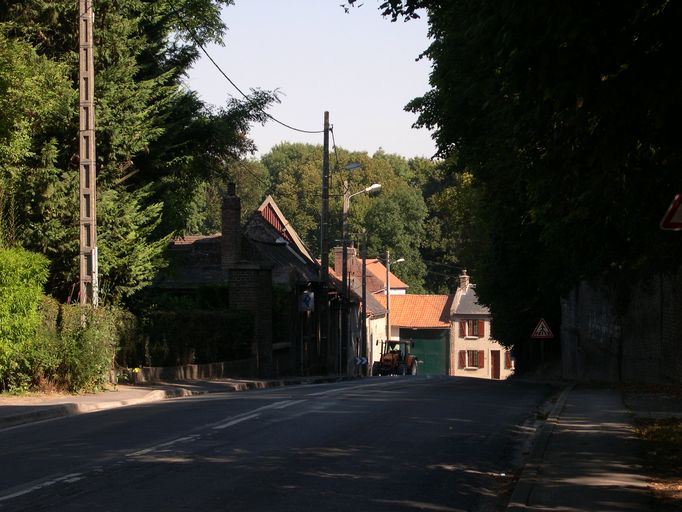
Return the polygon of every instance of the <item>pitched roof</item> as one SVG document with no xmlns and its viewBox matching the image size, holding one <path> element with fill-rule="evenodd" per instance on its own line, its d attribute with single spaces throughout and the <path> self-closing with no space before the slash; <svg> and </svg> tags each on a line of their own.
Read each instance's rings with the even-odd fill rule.
<svg viewBox="0 0 682 512">
<path fill-rule="evenodd" d="M 485 306 L 479 304 L 474 284 L 469 284 L 464 291 L 458 290 L 459 300 L 455 305 L 455 307 L 452 313 L 459 315 L 483 315 L 487 316 L 490 315 L 490 310 Z"/>
<path fill-rule="evenodd" d="M 286 218 L 277 205 L 272 197 L 269 194 L 257 210 L 266 221 L 272 225 L 283 238 L 295 245 L 299 252 L 311 262 L 317 262 L 315 260 L 296 231 Z"/>
<path fill-rule="evenodd" d="M 393 326 L 409 328 L 450 328 L 450 311 L 454 297 L 450 295 L 426 295 L 406 294 L 404 295 L 391 295 L 390 302 L 390 319 Z M 375 296 L 384 307 L 386 303 L 386 298 L 384 294 Z"/>
<path fill-rule="evenodd" d="M 386 267 L 377 259 L 367 259 L 366 263 L 367 267 L 367 272 L 370 273 L 378 280 L 382 283 L 382 289 L 385 289 L 386 285 Z M 410 287 L 391 272 L 389 276 L 389 281 L 391 289 L 406 289 Z"/>
</svg>

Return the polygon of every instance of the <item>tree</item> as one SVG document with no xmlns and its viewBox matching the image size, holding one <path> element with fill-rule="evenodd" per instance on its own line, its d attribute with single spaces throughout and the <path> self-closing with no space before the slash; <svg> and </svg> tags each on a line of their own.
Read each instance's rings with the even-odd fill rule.
<svg viewBox="0 0 682 512">
<path fill-rule="evenodd" d="M 371 157 L 365 152 L 351 152 L 337 147 L 332 160 L 330 195 L 330 239 L 340 244 L 342 229 L 342 200 L 344 179 L 348 182 L 350 192 L 354 193 L 374 183 L 382 184 L 380 193 L 375 198 L 361 193 L 352 198 L 348 221 L 349 232 L 353 240 L 360 240 L 362 231 L 367 229 L 369 254 L 382 257 L 387 248 L 407 260 L 395 272 L 411 286 L 411 292 L 424 292 L 423 282 L 426 269 L 419 252 L 425 238 L 424 221 L 428 212 L 419 187 L 412 186 L 408 178 L 417 176 L 406 159 L 397 155 L 390 155 L 380 151 Z M 319 230 L 321 187 L 322 150 L 320 146 L 301 144 L 279 144 L 261 159 L 271 176 L 273 196 L 289 220 L 313 251 L 319 246 Z M 360 167 L 353 170 L 346 170 L 348 163 L 359 163 Z"/>
<path fill-rule="evenodd" d="M 98 174 L 100 263 L 101 281 L 109 287 L 106 297 L 120 301 L 151 280 L 160 266 L 161 251 L 168 236 L 209 221 L 197 219 L 195 198 L 230 176 L 230 166 L 255 149 L 247 135 L 250 123 L 265 120 L 264 108 L 276 98 L 268 92 L 254 91 L 243 101 L 232 100 L 220 109 L 210 109 L 182 84 L 184 73 L 199 55 L 199 45 L 220 41 L 226 28 L 220 18 L 220 6 L 232 4 L 229 0 L 183 0 L 171 3 L 136 0 L 105 0 L 96 3 L 95 30 L 96 115 Z M 2 107 L 0 118 L 0 214 L 15 217 L 16 235 L 1 234 L 52 259 L 48 289 L 58 297 L 65 299 L 78 275 L 77 56 L 78 41 L 77 2 L 66 0 L 0 1 L 0 87 Z"/>
<path fill-rule="evenodd" d="M 421 256 L 420 249 L 425 236 L 424 221 L 427 215 L 427 209 L 419 190 L 406 185 L 373 199 L 370 203 L 363 221 L 364 226 L 368 234 L 368 254 L 383 258 L 386 249 L 390 249 L 393 259 L 404 258 L 404 262 L 390 269 L 394 273 L 410 286 L 410 293 L 424 293 L 424 278 L 426 267 Z"/>
<path fill-rule="evenodd" d="M 560 6 L 486 1 L 389 0 L 381 4 L 382 13 L 394 19 L 414 17 L 422 7 L 428 15 L 432 42 L 423 54 L 432 60 L 431 91 L 409 103 L 408 109 L 419 114 L 417 126 L 433 128 L 440 156 L 449 159 L 451 172 L 471 172 L 479 199 L 473 212 L 484 239 L 475 246 L 465 240 L 463 251 L 473 259 L 464 262 L 475 272 L 480 299 L 493 307 L 496 334 L 510 344 L 527 336 L 538 316 L 558 314 L 558 298 L 582 279 L 605 280 L 627 292 L 632 275 L 677 268 L 680 243 L 658 230 L 658 222 L 678 181 L 681 153 L 674 136 L 682 108 L 679 90 L 682 83 L 682 70 L 674 66 L 681 37 L 678 28 L 682 15 L 680 4 L 664 1 L 593 5 L 587 10 L 568 4 Z"/>
</svg>

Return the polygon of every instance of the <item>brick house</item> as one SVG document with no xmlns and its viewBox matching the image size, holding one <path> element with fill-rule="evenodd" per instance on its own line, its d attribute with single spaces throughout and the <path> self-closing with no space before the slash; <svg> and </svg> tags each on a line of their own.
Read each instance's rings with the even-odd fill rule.
<svg viewBox="0 0 682 512">
<path fill-rule="evenodd" d="M 251 342 L 251 363 L 247 372 L 263 376 L 274 376 L 292 374 L 326 373 L 326 347 L 322 347 L 319 338 L 319 319 L 317 313 L 322 295 L 319 291 L 319 265 L 270 195 L 241 225 L 241 202 L 236 193 L 234 184 L 230 184 L 222 203 L 221 234 L 178 237 L 171 241 L 169 248 L 171 263 L 170 270 L 155 284 L 158 289 L 178 295 L 190 295 L 212 286 L 227 290 L 226 307 L 230 310 L 246 311 L 254 317 L 254 330 Z"/>
</svg>

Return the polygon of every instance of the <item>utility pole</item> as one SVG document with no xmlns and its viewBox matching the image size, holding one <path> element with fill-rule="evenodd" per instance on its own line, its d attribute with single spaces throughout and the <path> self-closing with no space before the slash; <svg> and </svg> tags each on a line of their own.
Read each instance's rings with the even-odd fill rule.
<svg viewBox="0 0 682 512">
<path fill-rule="evenodd" d="M 386 340 L 388 342 L 390 339 L 390 275 L 390 254 L 387 248 L 385 261 L 386 263 L 386 285 L 385 289 L 386 293 Z"/>
<path fill-rule="evenodd" d="M 325 110 L 324 115 L 323 146 L 322 183 L 322 198 L 320 228 L 320 244 L 321 258 L 320 273 L 319 277 L 321 285 L 320 310 L 320 337 L 324 364 L 326 365 L 327 361 L 329 340 L 329 309 L 328 305 L 329 259 L 328 223 L 329 211 L 329 112 Z"/>
<path fill-rule="evenodd" d="M 366 301 L 367 297 L 366 288 L 367 288 L 366 283 L 367 280 L 366 275 L 367 240 L 367 232 L 363 231 L 362 252 L 362 324 L 361 328 L 362 348 L 361 356 L 367 357 L 367 369 L 371 368 L 370 353 L 367 336 L 367 308 Z"/>
<path fill-rule="evenodd" d="M 350 200 L 349 184 L 348 179 L 344 176 L 343 185 L 342 226 L 342 289 L 341 306 L 342 310 L 341 321 L 341 338 L 339 346 L 339 360 L 344 361 L 343 355 L 348 344 L 349 330 L 349 287 L 348 264 L 348 216 Z M 339 372 L 346 373 L 343 364 Z"/>
<path fill-rule="evenodd" d="M 391 263 L 389 250 L 387 248 L 386 253 L 386 266 L 386 309 L 386 337 L 387 341 L 390 340 L 390 333 L 391 329 L 390 318 L 390 269 Z M 406 260 L 403 258 L 398 258 L 392 263 L 400 263 Z"/>
<path fill-rule="evenodd" d="M 79 257 L 80 269 L 80 304 L 98 306 L 98 284 L 96 218 L 96 165 L 95 142 L 94 81 L 93 32 L 94 18 L 91 0 L 79 0 L 79 167 L 80 183 L 79 188 L 80 208 L 79 233 L 80 245 Z"/>
</svg>

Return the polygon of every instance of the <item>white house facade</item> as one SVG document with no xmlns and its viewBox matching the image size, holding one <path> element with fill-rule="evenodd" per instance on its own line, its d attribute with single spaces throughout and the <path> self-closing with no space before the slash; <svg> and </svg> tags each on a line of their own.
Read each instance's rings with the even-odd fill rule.
<svg viewBox="0 0 682 512">
<path fill-rule="evenodd" d="M 451 337 L 452 349 L 450 355 L 450 375 L 498 380 L 507 378 L 514 373 L 514 362 L 510 350 L 503 346 L 491 337 L 491 325 L 492 317 L 489 309 L 479 304 L 475 289 L 475 285 L 470 283 L 465 270 L 459 277 L 460 282 L 453 301 L 451 311 Z"/>
</svg>

